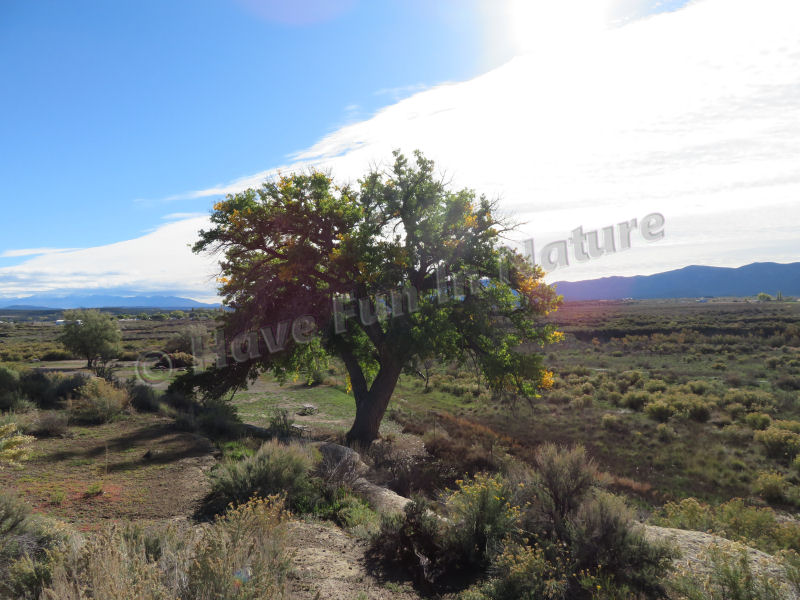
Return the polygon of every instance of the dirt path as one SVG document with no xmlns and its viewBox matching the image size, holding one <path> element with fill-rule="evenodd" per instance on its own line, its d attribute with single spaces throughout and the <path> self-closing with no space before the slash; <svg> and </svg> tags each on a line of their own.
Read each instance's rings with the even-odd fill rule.
<svg viewBox="0 0 800 600">
<path fill-rule="evenodd" d="M 422 597 L 417 595 L 408 582 L 401 585 L 381 582 L 370 574 L 366 566 L 365 555 L 367 543 L 346 533 L 334 525 L 324 523 L 296 521 L 291 524 L 288 538 L 290 549 L 295 553 L 294 560 L 295 578 L 291 585 L 292 597 L 301 600 L 409 600 L 418 600 Z"/>
</svg>

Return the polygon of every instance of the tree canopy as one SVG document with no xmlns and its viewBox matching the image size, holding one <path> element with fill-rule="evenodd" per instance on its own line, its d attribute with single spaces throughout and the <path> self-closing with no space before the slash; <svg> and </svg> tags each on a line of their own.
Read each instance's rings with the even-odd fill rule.
<svg viewBox="0 0 800 600">
<path fill-rule="evenodd" d="M 68 350 L 86 359 L 88 368 L 93 368 L 97 359 L 104 362 L 118 355 L 121 335 L 118 325 L 110 315 L 94 309 L 89 310 L 70 310 L 64 312 L 65 324 L 59 340 Z"/>
<path fill-rule="evenodd" d="M 270 369 L 280 379 L 330 355 L 339 356 L 347 369 L 357 412 L 347 440 L 368 443 L 377 437 L 379 426 L 401 371 L 416 362 L 433 358 L 449 361 L 474 360 L 497 395 L 510 394 L 532 398 L 552 381 L 536 350 L 561 335 L 541 317 L 559 306 L 560 297 L 542 281 L 543 271 L 501 245 L 501 236 L 510 226 L 497 217 L 495 203 L 469 189 L 453 190 L 435 173 L 434 164 L 417 151 L 411 161 L 396 151 L 391 169 L 372 169 L 354 185 L 337 185 L 330 174 L 314 170 L 281 176 L 256 188 L 230 195 L 214 206 L 210 229 L 202 231 L 194 252 L 220 252 L 220 292 L 230 310 L 224 313 L 225 357 L 217 367 L 194 376 L 190 383 L 217 397 Z"/>
</svg>

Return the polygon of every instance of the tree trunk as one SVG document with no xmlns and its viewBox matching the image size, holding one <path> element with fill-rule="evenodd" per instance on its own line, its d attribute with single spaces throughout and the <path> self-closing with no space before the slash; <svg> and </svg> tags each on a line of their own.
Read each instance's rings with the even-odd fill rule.
<svg viewBox="0 0 800 600">
<path fill-rule="evenodd" d="M 379 437 L 379 427 L 401 372 L 402 368 L 396 364 L 389 364 L 381 367 L 369 390 L 364 389 L 358 390 L 356 385 L 353 386 L 356 403 L 356 414 L 354 423 L 346 437 L 346 443 L 350 445 L 357 444 L 363 446 L 368 446 Z"/>
</svg>

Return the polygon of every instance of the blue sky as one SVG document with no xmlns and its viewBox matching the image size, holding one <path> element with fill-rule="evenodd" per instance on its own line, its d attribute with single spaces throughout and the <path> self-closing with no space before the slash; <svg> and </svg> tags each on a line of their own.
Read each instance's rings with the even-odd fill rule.
<svg viewBox="0 0 800 600">
<path fill-rule="evenodd" d="M 405 88 L 470 78 L 511 57 L 507 49 L 485 50 L 480 8 L 474 1 L 443 2 L 434 10 L 423 1 L 343 2 L 342 11 L 319 23 L 277 22 L 246 3 L 204 0 L 113 2 L 3 0 L 0 4 L 0 67 L 6 92 L 1 95 L 0 195 L 5 223 L 0 250 L 43 247 L 87 247 L 129 238 L 157 224 L 161 213 L 206 210 L 195 201 L 173 201 L 167 209 L 155 200 L 225 181 L 285 162 L 287 155 L 307 147 L 334 128 L 396 100 Z"/>
<path fill-rule="evenodd" d="M 319 164 L 352 179 L 395 147 L 425 149 L 461 183 L 503 198 L 509 213 L 535 223 L 523 234 L 557 238 L 581 223 L 588 229 L 657 211 L 667 215 L 667 238 L 661 246 L 568 272 L 567 278 L 653 272 L 696 262 L 732 266 L 756 260 L 788 261 L 797 254 L 796 235 L 781 228 L 798 203 L 799 62 L 791 24 L 799 15 L 794 0 L 665 0 L 220 0 L 58 1 L 0 0 L 0 209 L 0 297 L 69 288 L 164 290 L 208 298 L 214 294 L 208 267 L 184 252 L 218 194 L 258 183 L 275 168 Z M 741 228 L 758 222 L 761 234 L 741 237 Z M 49 254 L 44 249 L 84 249 Z"/>
</svg>

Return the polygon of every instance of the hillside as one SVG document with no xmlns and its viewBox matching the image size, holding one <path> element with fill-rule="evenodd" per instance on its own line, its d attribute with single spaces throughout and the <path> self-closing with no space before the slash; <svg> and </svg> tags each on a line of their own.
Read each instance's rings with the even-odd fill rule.
<svg viewBox="0 0 800 600">
<path fill-rule="evenodd" d="M 763 291 L 773 295 L 780 291 L 785 296 L 800 296 L 800 262 L 785 264 L 763 262 L 732 268 L 692 265 L 680 269 L 644 276 L 610 277 L 572 282 L 560 281 L 555 284 L 559 293 L 567 300 L 611 300 L 628 298 L 641 299 L 673 298 L 732 297 L 754 296 Z"/>
</svg>

